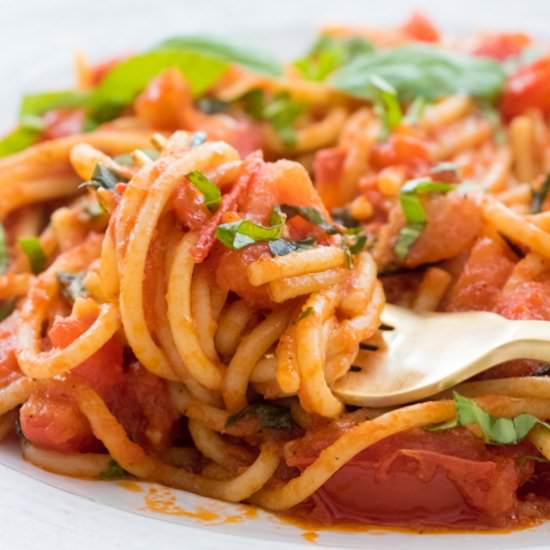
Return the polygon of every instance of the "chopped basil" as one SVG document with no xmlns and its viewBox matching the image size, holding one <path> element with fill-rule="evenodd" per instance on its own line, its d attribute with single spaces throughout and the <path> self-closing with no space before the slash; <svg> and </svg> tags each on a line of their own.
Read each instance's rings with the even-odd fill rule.
<svg viewBox="0 0 550 550">
<path fill-rule="evenodd" d="M 213 97 L 204 97 L 197 100 L 196 103 L 197 108 L 202 112 L 206 114 L 216 114 L 221 113 L 227 111 L 229 107 L 229 103 Z"/>
<path fill-rule="evenodd" d="M 299 321 L 308 317 L 314 313 L 314 311 L 313 307 L 310 306 L 301 311 L 300 316 L 299 314 L 298 321 Z"/>
<path fill-rule="evenodd" d="M 367 242 L 367 236 L 365 235 L 359 235 L 353 244 L 348 244 L 349 251 L 350 251 L 352 255 L 358 254 L 360 252 L 364 249 Z"/>
<path fill-rule="evenodd" d="M 279 211 L 286 215 L 289 219 L 295 216 L 299 216 L 307 221 L 321 228 L 328 234 L 336 234 L 340 232 L 337 227 L 328 223 L 318 209 L 313 207 L 304 207 L 287 204 L 282 204 L 274 209 Z"/>
<path fill-rule="evenodd" d="M 358 37 L 334 37 L 327 35 L 321 35 L 306 56 L 294 62 L 294 67 L 301 73 L 304 78 L 311 80 L 321 81 L 326 78 L 338 68 L 363 54 L 372 52 L 374 48 L 372 44 L 364 38 Z"/>
<path fill-rule="evenodd" d="M 281 238 L 284 225 L 283 223 L 267 227 L 253 222 L 246 219 L 242 219 L 237 221 L 218 225 L 216 231 L 216 237 L 225 247 L 235 250 L 239 250 L 247 246 L 260 242 L 274 241 Z"/>
<path fill-rule="evenodd" d="M 203 144 L 207 141 L 207 136 L 206 132 L 202 131 L 197 131 L 192 134 L 191 141 L 191 148 L 193 148 Z"/>
<path fill-rule="evenodd" d="M 57 275 L 58 280 L 61 286 L 61 294 L 70 301 L 75 301 L 77 297 L 87 296 L 87 291 L 84 284 L 85 272 L 74 273 L 64 272 L 58 272 Z"/>
<path fill-rule="evenodd" d="M 539 190 L 532 191 L 531 210 L 532 213 L 539 213 L 543 210 L 544 203 L 550 191 L 550 174 L 546 176 L 546 177 L 542 185 Z"/>
<path fill-rule="evenodd" d="M 295 425 L 289 408 L 274 405 L 269 403 L 257 403 L 249 406 L 228 418 L 225 426 L 230 427 L 245 418 L 252 417 L 256 417 L 262 428 L 271 429 L 293 429 Z"/>
<path fill-rule="evenodd" d="M 241 97 L 238 101 L 242 103 L 244 109 L 250 116 L 256 120 L 263 120 L 263 112 L 265 104 L 265 99 L 263 91 L 260 89 L 253 89 L 248 92 Z"/>
<path fill-rule="evenodd" d="M 375 111 L 382 121 L 383 126 L 381 135 L 381 139 L 386 139 L 391 132 L 401 123 L 402 115 L 401 107 L 397 95 L 395 88 L 383 78 L 376 74 L 372 74 L 370 81 L 371 93 Z"/>
<path fill-rule="evenodd" d="M 81 90 L 63 90 L 61 91 L 51 91 L 25 95 L 21 102 L 19 115 L 21 120 L 30 115 L 35 116 L 39 116 L 49 111 L 62 108 L 79 108 L 88 106 L 92 92 Z"/>
<path fill-rule="evenodd" d="M 427 102 L 424 97 L 418 96 L 412 101 L 408 107 L 405 115 L 403 118 L 403 123 L 407 125 L 412 126 L 416 125 L 422 117 L 424 113 L 427 106 Z"/>
<path fill-rule="evenodd" d="M 275 256 L 283 256 L 293 252 L 315 248 L 316 242 L 314 238 L 307 238 L 302 240 L 295 240 L 279 239 L 268 242 L 268 246 L 272 255 Z"/>
<path fill-rule="evenodd" d="M 81 186 L 96 189 L 102 188 L 108 190 L 113 190 L 118 182 L 124 180 L 112 170 L 99 163 L 97 163 L 95 167 L 91 178 L 88 182 L 84 182 Z"/>
<path fill-rule="evenodd" d="M 437 192 L 450 192 L 454 187 L 452 184 L 433 181 L 429 178 L 420 178 L 407 182 L 401 189 L 399 197 L 401 207 L 405 217 L 406 224 L 401 230 L 394 246 L 394 253 L 399 259 L 404 260 L 408 255 L 411 248 L 420 236 L 423 230 L 427 220 L 425 209 L 418 195 L 423 194 Z"/>
<path fill-rule="evenodd" d="M 47 262 L 47 257 L 38 238 L 36 237 L 21 237 L 18 242 L 23 251 L 26 255 L 29 261 L 32 273 L 36 274 L 40 273 L 44 268 Z"/>
<path fill-rule="evenodd" d="M 0 224 L 0 274 L 6 273 L 9 263 L 9 255 L 5 232 L 4 228 L 2 224 Z"/>
<path fill-rule="evenodd" d="M 475 424 L 479 427 L 482 437 L 487 444 L 505 445 L 516 444 L 525 438 L 536 424 L 550 430 L 550 425 L 527 413 L 523 413 L 511 418 L 495 417 L 486 412 L 474 401 L 467 398 L 456 392 L 453 393 L 456 409 L 456 419 L 436 426 L 429 427 L 428 430 L 439 431 L 459 426 L 466 426 Z"/>
<path fill-rule="evenodd" d="M 285 145 L 291 147 L 295 145 L 296 139 L 295 131 L 293 127 L 295 120 L 305 111 L 305 105 L 297 102 L 292 99 L 288 93 L 284 92 L 275 95 L 271 102 L 264 106 L 262 114 L 262 118 L 271 124 L 273 128 L 277 133 Z"/>
<path fill-rule="evenodd" d="M 9 301 L 4 301 L 0 302 L 0 321 L 1 321 L 7 318 L 14 310 L 16 301 L 15 300 L 11 300 Z"/>
<path fill-rule="evenodd" d="M 91 100 L 91 117 L 99 123 L 117 117 L 124 107 L 130 104 L 152 79 L 156 77 L 163 71 L 170 68 L 175 68 L 181 71 L 189 85 L 194 96 L 197 96 L 204 92 L 220 78 L 227 68 L 227 63 L 219 58 L 199 52 L 193 49 L 163 48 L 136 55 L 119 63 L 109 72 L 95 91 Z"/>
<path fill-rule="evenodd" d="M 27 148 L 34 144 L 38 139 L 41 133 L 41 130 L 36 128 L 24 126 L 20 126 L 4 136 L 0 140 L 0 157 L 11 155 Z"/>
<path fill-rule="evenodd" d="M 370 100 L 369 86 L 373 75 L 377 75 L 391 84 L 397 92 L 400 101 L 408 102 L 420 97 L 432 100 L 460 93 L 493 102 L 504 87 L 506 76 L 501 64 L 491 59 L 478 57 L 462 53 L 445 50 L 439 47 L 426 44 L 416 43 L 390 49 L 380 49 L 357 57 L 333 74 L 331 81 L 336 88 L 353 96 Z"/>
<path fill-rule="evenodd" d="M 360 222 L 355 218 L 351 215 L 349 208 L 344 207 L 340 208 L 336 208 L 331 211 L 332 218 L 339 224 L 349 229 L 354 228 L 360 228 Z"/>
<path fill-rule="evenodd" d="M 185 176 L 193 186 L 197 188 L 202 194 L 204 198 L 204 203 L 210 211 L 215 211 L 221 203 L 221 193 L 219 188 L 201 172 L 197 170 L 195 170 Z"/>
<path fill-rule="evenodd" d="M 126 477 L 128 474 L 115 460 L 111 459 L 106 467 L 103 471 L 99 473 L 99 479 L 105 481 L 115 480 Z"/>
<path fill-rule="evenodd" d="M 276 59 L 269 54 L 255 49 L 248 46 L 239 45 L 229 42 L 217 37 L 201 35 L 189 35 L 187 36 L 177 36 L 169 38 L 160 43 L 157 47 L 163 49 L 165 48 L 188 51 L 187 50 L 193 51 L 210 56 L 214 59 L 230 64 L 236 64 L 248 69 L 255 73 L 262 74 L 269 76 L 280 76 L 283 72 L 282 64 Z"/>
</svg>

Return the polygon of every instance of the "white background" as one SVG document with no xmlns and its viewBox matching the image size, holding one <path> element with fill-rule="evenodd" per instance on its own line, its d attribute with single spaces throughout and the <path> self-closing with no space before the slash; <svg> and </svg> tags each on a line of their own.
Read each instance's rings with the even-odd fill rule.
<svg viewBox="0 0 550 550">
<path fill-rule="evenodd" d="M 164 37 L 175 33 L 208 30 L 230 35 L 238 34 L 245 42 L 257 43 L 282 55 L 292 54 L 299 44 L 307 42 L 318 24 L 329 22 L 376 23 L 396 23 L 403 20 L 412 7 L 426 8 L 442 26 L 464 29 L 469 27 L 531 30 L 540 35 L 547 33 L 550 20 L 550 0 L 419 0 L 412 2 L 401 0 L 276 0 L 272 1 L 248 0 L 0 0 L 0 127 L 5 128 L 14 122 L 18 97 L 21 92 L 69 84 L 73 51 L 78 47 L 98 60 L 103 55 L 147 47 Z M 240 550 L 254 545 L 262 549 L 268 546 L 254 540 L 244 541 L 235 537 L 225 537 L 214 531 L 198 531 L 117 511 L 39 483 L 24 475 L 0 466 L 0 550 L 137 550 L 208 549 Z M 549 537 L 529 543 L 523 538 L 514 548 L 550 548 Z M 375 545 L 365 543 L 365 548 L 390 548 L 383 536 Z M 475 537 L 466 537 L 463 542 L 473 550 L 479 547 Z M 497 543 L 500 549 L 512 548 L 505 536 Z M 282 550 L 304 546 L 277 544 Z M 441 538 L 441 549 L 448 544 Z"/>
</svg>

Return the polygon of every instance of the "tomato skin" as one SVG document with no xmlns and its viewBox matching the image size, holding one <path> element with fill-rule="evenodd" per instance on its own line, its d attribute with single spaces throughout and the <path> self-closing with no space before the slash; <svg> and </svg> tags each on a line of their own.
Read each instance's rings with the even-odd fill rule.
<svg viewBox="0 0 550 550">
<path fill-rule="evenodd" d="M 529 65 L 520 68 L 513 74 L 508 79 L 500 104 L 500 109 L 505 119 L 508 120 L 523 113 L 529 109 L 539 109 L 546 114 L 550 113 L 550 57 L 545 57 Z"/>
<path fill-rule="evenodd" d="M 504 61 L 519 54 L 526 47 L 532 42 L 530 36 L 524 33 L 496 33 L 487 35 L 482 37 L 479 43 L 471 52 L 475 55 L 489 57 L 500 61 Z"/>
<path fill-rule="evenodd" d="M 45 140 L 55 139 L 77 134 L 82 133 L 85 116 L 85 111 L 82 109 L 60 109 L 47 112 L 41 119 L 45 126 L 40 137 Z"/>
<path fill-rule="evenodd" d="M 339 147 L 320 149 L 315 155 L 313 167 L 315 186 L 327 207 L 332 208 L 339 204 L 340 200 L 338 183 L 341 176 L 347 154 L 346 149 Z"/>
<path fill-rule="evenodd" d="M 431 20 L 423 14 L 415 11 L 401 27 L 401 30 L 410 37 L 416 40 L 431 43 L 437 43 L 440 39 L 440 33 Z"/>
<path fill-rule="evenodd" d="M 431 153 L 426 143 L 420 138 L 405 132 L 399 132 L 391 135 L 387 141 L 377 144 L 372 151 L 370 160 L 375 169 L 382 169 L 390 166 L 403 165 L 414 170 L 426 165 L 431 161 Z"/>
<path fill-rule="evenodd" d="M 361 452 L 331 476 L 313 496 L 292 511 L 299 516 L 325 524 L 345 521 L 399 525 L 478 526 L 502 526 L 514 519 L 517 505 L 516 490 L 533 472 L 533 464 L 519 465 L 516 458 L 531 451 L 530 444 L 502 450 L 486 448 L 480 439 L 464 429 L 432 433 L 419 429 L 413 429 L 384 439 Z M 307 435 L 296 443 L 289 444 L 285 449 L 287 464 L 303 469 L 313 462 L 321 450 L 332 443 L 339 434 L 333 425 Z"/>
</svg>

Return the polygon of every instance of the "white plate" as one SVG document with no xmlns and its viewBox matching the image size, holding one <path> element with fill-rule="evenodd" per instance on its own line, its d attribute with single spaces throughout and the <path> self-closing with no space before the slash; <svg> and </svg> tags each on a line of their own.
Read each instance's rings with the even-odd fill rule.
<svg viewBox="0 0 550 550">
<path fill-rule="evenodd" d="M 180 1 L 170 0 L 113 0 L 109 2 L 65 0 L 17 0 L 0 4 L 0 76 L 0 127 L 5 128 L 15 120 L 18 99 L 24 90 L 70 85 L 71 58 L 76 47 L 88 52 L 95 58 L 147 46 L 164 37 L 179 32 L 213 31 L 234 36 L 286 55 L 296 52 L 312 37 L 314 28 L 324 22 L 382 23 L 389 24 L 401 21 L 413 6 L 431 12 L 442 26 L 460 29 L 471 27 L 521 29 L 544 35 L 550 12 L 548 0 L 462 0 L 458 1 L 409 0 L 341 0 L 334 2 L 315 0 L 278 0 L 272 3 L 253 0 Z M 255 546 L 264 550 L 311 548 L 302 529 L 283 523 L 272 515 L 260 511 L 255 519 L 247 517 L 241 506 L 234 506 L 176 491 L 162 492 L 161 501 L 174 497 L 177 515 L 155 512 L 146 506 L 145 499 L 153 486 L 140 482 L 141 492 L 132 492 L 114 483 L 86 482 L 49 474 L 22 462 L 16 446 L 2 446 L 0 450 L 0 550 L 123 550 L 214 549 L 235 550 Z M 537 528 L 505 535 L 452 534 L 419 536 L 396 533 L 354 533 L 318 531 L 317 546 L 332 548 L 360 548 L 364 550 L 462 550 L 466 546 L 471 550 L 541 550 L 550 548 L 550 527 L 549 523 Z M 218 518 L 207 522 L 184 516 L 202 508 L 218 513 Z"/>
</svg>

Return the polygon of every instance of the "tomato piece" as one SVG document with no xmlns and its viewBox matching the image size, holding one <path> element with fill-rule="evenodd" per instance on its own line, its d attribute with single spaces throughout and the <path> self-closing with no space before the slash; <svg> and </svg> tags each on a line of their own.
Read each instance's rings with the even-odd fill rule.
<svg viewBox="0 0 550 550">
<path fill-rule="evenodd" d="M 210 216 L 209 212 L 204 203 L 203 196 L 197 188 L 185 180 L 177 189 L 173 203 L 177 217 L 185 226 L 192 230 L 198 230 L 202 228 Z"/>
<path fill-rule="evenodd" d="M 82 133 L 84 124 L 85 114 L 84 109 L 60 109 L 47 112 L 41 119 L 45 126 L 40 137 L 45 140 L 55 139 L 77 134 Z"/>
<path fill-rule="evenodd" d="M 550 113 L 550 57 L 546 57 L 536 61 L 529 65 L 520 68 L 509 77 L 500 103 L 500 109 L 505 119 L 509 120 L 514 117 L 521 114 L 529 109 L 539 109 L 547 114 Z"/>
<path fill-rule="evenodd" d="M 507 292 L 502 292 L 498 298 L 494 308 L 494 311 L 510 319 L 539 320 L 550 320 L 550 282 L 529 281 L 520 283 Z"/>
<path fill-rule="evenodd" d="M 401 27 L 401 31 L 410 37 L 416 40 L 425 42 L 434 43 L 439 42 L 440 38 L 440 33 L 431 20 L 423 14 L 415 11 Z"/>
<path fill-rule="evenodd" d="M 122 380 L 122 361 L 123 347 L 118 336 L 114 336 L 99 350 L 78 366 L 72 369 L 71 373 L 77 375 L 84 380 L 95 390 L 101 394 Z M 50 340 L 55 347 L 64 348 L 70 344 L 90 327 L 95 319 L 72 316 L 68 317 L 56 317 L 49 333 Z"/>
<path fill-rule="evenodd" d="M 497 301 L 500 291 L 508 278 L 517 260 L 514 254 L 503 243 L 495 241 L 487 237 L 482 237 L 474 245 L 461 273 L 451 291 L 450 299 L 446 309 L 450 311 L 493 310 Z"/>
<path fill-rule="evenodd" d="M 332 147 L 334 148 L 321 149 L 316 153 L 313 166 L 315 186 L 327 207 L 332 208 L 339 204 L 339 192 L 338 185 L 342 172 L 347 153 L 345 149 L 340 147 Z"/>
<path fill-rule="evenodd" d="M 340 522 L 378 523 L 398 525 L 467 526 L 502 526 L 514 519 L 517 506 L 516 490 L 532 473 L 532 465 L 522 465 L 514 459 L 531 451 L 530 445 L 495 451 L 487 449 L 481 440 L 462 428 L 433 434 L 418 428 L 386 438 L 364 450 L 344 465 L 308 499 L 292 511 L 299 516 L 325 524 Z M 288 444 L 286 450 L 287 465 L 304 469 L 318 456 L 319 452 L 335 439 L 334 428 L 330 427 L 306 435 L 301 442 Z"/>
<path fill-rule="evenodd" d="M 451 194 L 444 196 L 436 196 L 423 201 L 427 217 L 427 223 L 419 238 L 413 245 L 405 262 L 407 266 L 414 267 L 422 264 L 435 262 L 454 257 L 468 250 L 481 231 L 482 225 L 481 215 L 479 207 L 472 199 L 456 194 Z"/>
<path fill-rule="evenodd" d="M 417 170 L 426 165 L 430 162 L 431 156 L 428 146 L 424 140 L 412 134 L 399 132 L 392 135 L 384 142 L 377 144 L 372 151 L 370 161 L 375 169 L 382 169 L 390 166 L 403 165 L 413 170 Z"/>
<path fill-rule="evenodd" d="M 526 47 L 531 43 L 531 37 L 524 33 L 497 33 L 485 35 L 481 38 L 479 44 L 471 51 L 474 55 L 490 57 L 500 61 L 504 61 L 511 57 L 517 56 Z"/>
</svg>

